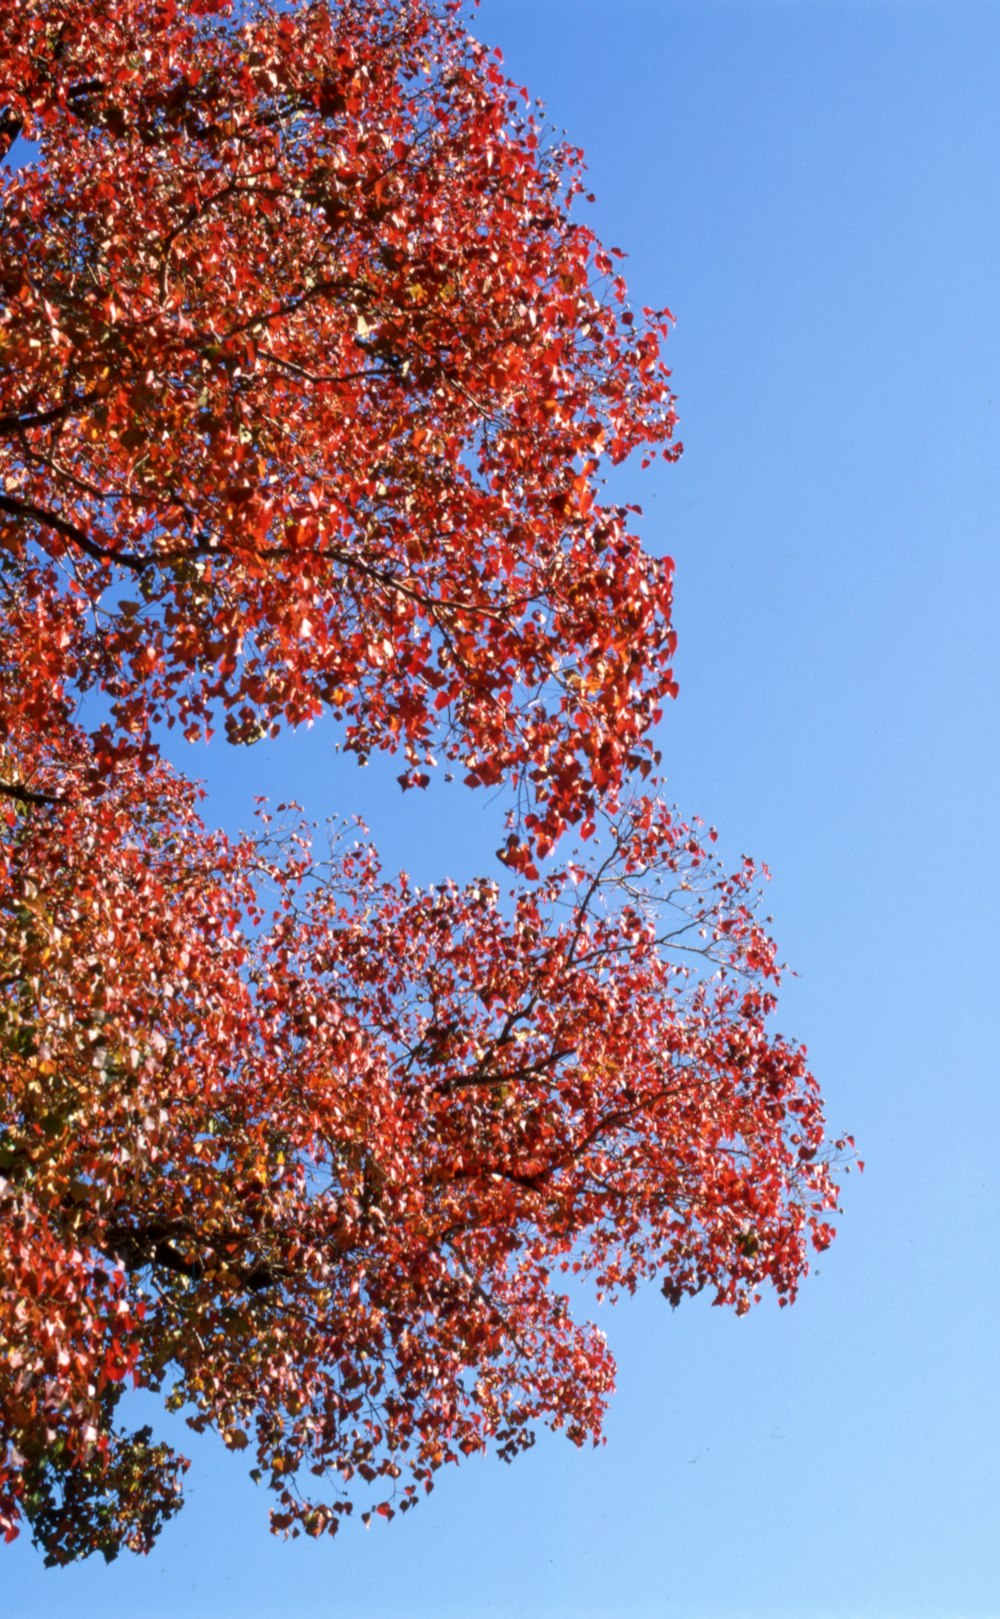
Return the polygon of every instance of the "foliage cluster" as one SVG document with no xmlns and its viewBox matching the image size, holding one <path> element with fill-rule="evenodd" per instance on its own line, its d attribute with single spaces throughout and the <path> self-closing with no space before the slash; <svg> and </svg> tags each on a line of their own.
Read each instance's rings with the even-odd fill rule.
<svg viewBox="0 0 1000 1619">
<path fill-rule="evenodd" d="M 770 1031 L 779 965 L 757 910 L 758 871 L 720 867 L 706 838 L 658 799 L 650 736 L 672 684 L 671 564 L 643 552 L 630 510 L 602 499 L 602 468 L 632 454 L 676 456 L 674 402 L 662 356 L 669 312 L 631 309 L 616 259 L 578 218 L 582 154 L 548 139 L 535 111 L 450 5 L 422 0 L 308 0 L 289 6 L 216 0 L 18 0 L 0 46 L 0 139 L 38 142 L 37 160 L 4 176 L 0 193 L 0 1256 L 0 1525 L 11 1539 L 26 1518 L 50 1561 L 147 1547 L 179 1503 L 183 1458 L 119 1419 L 123 1388 L 147 1388 L 240 1451 L 275 1492 L 274 1529 L 331 1532 L 359 1498 L 386 1518 L 413 1505 L 443 1462 L 491 1447 L 512 1458 L 544 1423 L 579 1443 L 598 1437 L 614 1368 L 601 1332 L 573 1320 L 562 1278 L 583 1274 L 612 1296 L 655 1276 L 671 1303 L 702 1289 L 742 1311 L 766 1282 L 790 1300 L 836 1204 L 819 1096 L 802 1051 Z M 439 760 L 473 787 L 506 784 L 516 797 L 499 852 L 512 880 L 421 890 L 385 878 L 366 840 L 347 831 L 321 854 L 294 823 L 234 839 L 204 829 L 195 789 L 159 758 L 164 726 L 245 745 L 326 712 L 339 716 L 347 752 L 396 752 L 405 788 L 424 786 Z"/>
</svg>

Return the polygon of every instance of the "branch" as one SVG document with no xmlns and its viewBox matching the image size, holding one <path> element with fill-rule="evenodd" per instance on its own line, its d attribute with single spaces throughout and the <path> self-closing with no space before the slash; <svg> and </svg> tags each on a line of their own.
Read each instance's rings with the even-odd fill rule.
<svg viewBox="0 0 1000 1619">
<path fill-rule="evenodd" d="M 55 806 L 67 801 L 62 797 L 35 791 L 19 784 L 0 781 L 0 794 L 26 805 Z"/>
<path fill-rule="evenodd" d="M 128 1270 L 139 1270 L 148 1265 L 197 1281 L 213 1276 L 213 1272 L 224 1270 L 252 1293 L 261 1292 L 280 1285 L 285 1273 L 283 1267 L 262 1260 L 240 1263 L 224 1254 L 213 1263 L 202 1258 L 188 1258 L 176 1245 L 172 1238 L 179 1237 L 196 1240 L 198 1235 L 188 1221 L 153 1220 L 139 1227 L 112 1226 L 107 1230 L 103 1251 L 122 1261 Z M 218 1250 L 219 1244 L 246 1241 L 240 1233 L 222 1233 L 205 1239 L 210 1249 Z"/>
<path fill-rule="evenodd" d="M 26 415 L 10 414 L 0 417 L 0 433 L 15 432 L 29 428 L 49 425 L 92 403 L 101 396 L 100 390 L 95 388 L 88 393 L 53 407 L 46 411 Z"/>
<path fill-rule="evenodd" d="M 224 341 L 296 312 L 310 302 L 331 292 L 343 292 L 353 290 L 356 284 L 344 275 L 319 279 L 299 294 L 250 317 L 246 321 L 234 326 L 225 335 Z"/>
<path fill-rule="evenodd" d="M 5 159 L 20 134 L 23 127 L 23 119 L 10 111 L 5 111 L 0 117 L 0 161 Z"/>
<path fill-rule="evenodd" d="M 344 384 L 358 380 L 367 380 L 373 377 L 387 377 L 396 375 L 395 371 L 370 368 L 336 375 L 312 373 L 303 367 L 282 357 L 277 356 L 268 349 L 258 346 L 257 355 L 267 362 L 303 379 L 314 385 L 325 384 Z"/>
<path fill-rule="evenodd" d="M 535 1061 L 507 1071 L 488 1073 L 483 1065 L 478 1065 L 472 1073 L 455 1075 L 438 1088 L 440 1094 L 450 1094 L 458 1090 L 481 1086 L 494 1087 L 507 1085 L 512 1086 L 523 1081 L 530 1081 L 543 1076 L 561 1061 L 576 1054 L 576 1047 L 559 1047 Z M 488 1055 L 493 1055 L 501 1042 L 496 1041 Z"/>
<path fill-rule="evenodd" d="M 73 523 L 57 514 L 30 502 L 18 501 L 7 495 L 0 495 L 0 511 L 7 511 L 13 516 L 31 518 L 61 535 L 98 563 L 118 563 L 140 573 L 154 565 L 156 559 L 141 557 L 133 553 L 110 550 L 99 545 L 83 530 Z"/>
</svg>

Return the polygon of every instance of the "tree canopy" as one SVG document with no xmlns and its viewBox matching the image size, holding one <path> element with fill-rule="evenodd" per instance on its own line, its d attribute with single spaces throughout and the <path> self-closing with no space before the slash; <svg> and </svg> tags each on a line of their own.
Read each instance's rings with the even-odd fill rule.
<svg viewBox="0 0 1000 1619">
<path fill-rule="evenodd" d="M 631 508 L 606 502 L 602 470 L 632 454 L 676 456 L 674 401 L 662 354 L 670 312 L 632 309 L 616 261 L 581 220 L 582 154 L 558 142 L 452 5 L 423 0 L 226 4 L 221 0 L 20 0 L 0 46 L 0 145 L 36 141 L 35 160 L 4 175 L 0 195 L 0 1076 L 0 1524 L 11 1539 L 25 1518 L 50 1561 L 147 1547 L 179 1503 L 184 1462 L 148 1429 L 128 1430 L 126 1386 L 157 1390 L 199 1430 L 211 1427 L 277 1491 L 274 1529 L 332 1531 L 356 1502 L 387 1517 L 414 1504 L 443 1462 L 490 1447 L 511 1458 L 546 1424 L 581 1442 L 599 1436 L 614 1367 L 601 1332 L 574 1320 L 562 1278 L 582 1275 L 613 1296 L 655 1276 L 671 1303 L 704 1288 L 742 1311 L 768 1282 L 789 1301 L 837 1202 L 819 1094 L 801 1048 L 772 1033 L 777 951 L 757 913 L 759 871 L 721 866 L 706 835 L 659 799 L 651 734 L 672 683 L 671 564 L 642 550 Z M 427 890 L 385 877 L 363 831 L 345 827 L 321 850 L 291 814 L 236 839 L 204 829 L 195 788 L 159 757 L 165 727 L 245 745 L 328 711 L 339 718 L 349 753 L 396 752 L 404 787 L 423 787 L 439 760 L 475 785 L 512 789 L 498 852 L 509 876 Z"/>
</svg>

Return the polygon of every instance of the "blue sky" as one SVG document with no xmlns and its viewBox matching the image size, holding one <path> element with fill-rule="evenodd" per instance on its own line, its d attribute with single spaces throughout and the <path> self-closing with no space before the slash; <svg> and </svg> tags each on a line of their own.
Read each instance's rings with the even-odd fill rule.
<svg viewBox="0 0 1000 1619">
<path fill-rule="evenodd" d="M 349 1529 L 334 1543 L 282 1545 L 266 1536 L 266 1501 L 232 1458 L 196 1443 L 186 1506 L 150 1559 L 47 1573 L 25 1540 L 4 1554 L 4 1611 L 14 1619 L 62 1619 L 92 1604 L 104 1619 L 296 1615 L 296 1619 L 515 1619 L 996 1619 L 1000 1612 L 1000 1425 L 996 1381 L 1000 1255 L 996 831 L 1000 782 L 996 760 L 1000 325 L 997 309 L 1000 7 L 981 0 L 483 0 L 476 26 L 588 154 L 600 234 L 625 250 L 636 303 L 669 303 L 679 318 L 671 346 L 686 452 L 681 465 L 633 476 L 648 544 L 676 557 L 680 695 L 662 733 L 671 796 L 719 826 L 725 847 L 769 862 L 778 940 L 800 975 L 786 984 L 780 1026 L 807 1041 L 836 1127 L 855 1131 L 869 1169 L 847 1182 L 841 1234 L 790 1312 L 766 1306 L 741 1322 L 695 1302 L 672 1314 L 657 1293 L 600 1315 L 620 1363 L 605 1449 L 584 1455 L 550 1436 L 511 1468 L 480 1460 L 448 1475 L 420 1511 L 386 1529 Z M 426 879 L 491 867 L 496 809 L 455 789 L 400 800 L 390 766 L 360 772 L 335 757 L 322 728 L 272 747 L 184 757 L 212 785 L 211 816 L 239 825 L 256 790 L 298 797 L 315 816 L 364 810 L 388 859 Z"/>
</svg>

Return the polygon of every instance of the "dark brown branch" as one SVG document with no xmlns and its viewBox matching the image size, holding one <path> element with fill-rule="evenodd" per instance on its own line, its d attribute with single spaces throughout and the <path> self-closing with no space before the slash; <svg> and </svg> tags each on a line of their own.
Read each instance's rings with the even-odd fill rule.
<svg viewBox="0 0 1000 1619">
<path fill-rule="evenodd" d="M 223 340 L 228 340 L 290 314 L 296 313 L 310 302 L 331 292 L 343 292 L 356 290 L 358 284 L 343 275 L 319 280 L 294 297 L 250 317 L 245 321 L 231 328 Z"/>
<path fill-rule="evenodd" d="M 82 115 L 73 103 L 103 92 L 106 88 L 105 81 L 96 78 L 79 82 L 73 85 L 67 90 L 66 97 L 67 102 L 76 117 Z"/>
<path fill-rule="evenodd" d="M 9 110 L 0 115 L 0 161 L 5 159 L 20 134 L 23 127 L 23 119 L 19 117 Z"/>
<path fill-rule="evenodd" d="M 443 1094 L 450 1094 L 455 1091 L 475 1087 L 495 1087 L 510 1086 L 540 1078 L 564 1059 L 576 1055 L 576 1047 L 555 1048 L 548 1055 L 528 1064 L 506 1071 L 489 1072 L 478 1066 L 471 1074 L 457 1074 L 438 1087 Z"/>
<path fill-rule="evenodd" d="M 8 511 L 12 516 L 31 518 L 67 539 L 95 561 L 126 566 L 138 574 L 154 565 L 156 559 L 140 557 L 133 553 L 110 550 L 99 545 L 81 528 L 61 516 L 31 502 L 16 500 L 6 495 L 0 495 L 0 511 Z"/>
<path fill-rule="evenodd" d="M 197 1281 L 223 1270 L 240 1285 L 252 1292 L 262 1292 L 280 1285 L 284 1274 L 283 1268 L 263 1260 L 241 1263 L 224 1254 L 215 1257 L 221 1245 L 243 1241 L 242 1237 L 227 1233 L 205 1239 L 210 1250 L 215 1251 L 211 1260 L 200 1257 L 189 1257 L 176 1245 L 175 1238 L 198 1240 L 198 1235 L 188 1221 L 154 1220 L 137 1227 L 112 1226 L 108 1230 L 101 1248 L 113 1258 L 120 1259 L 128 1270 L 135 1271 L 150 1266 Z"/>
<path fill-rule="evenodd" d="M 258 347 L 258 356 L 262 361 L 278 367 L 315 385 L 326 384 L 340 385 L 359 380 L 369 380 L 375 377 L 395 377 L 395 371 L 375 368 L 360 370 L 339 374 L 316 374 L 295 363 L 274 354 L 265 348 Z"/>
<path fill-rule="evenodd" d="M 35 791 L 19 784 L 0 781 L 0 794 L 23 804 L 52 806 L 66 802 L 60 796 Z"/>
<path fill-rule="evenodd" d="M 0 416 L 0 433 L 16 432 L 30 428 L 49 425 L 61 420 L 75 411 L 84 408 L 100 397 L 100 390 L 94 389 L 88 393 L 64 402 L 45 411 L 20 415 L 16 413 Z"/>
</svg>

